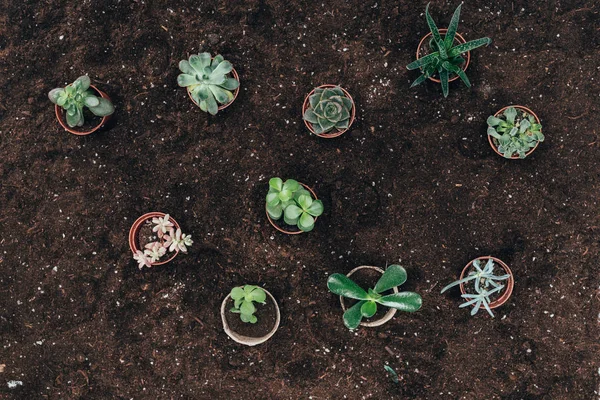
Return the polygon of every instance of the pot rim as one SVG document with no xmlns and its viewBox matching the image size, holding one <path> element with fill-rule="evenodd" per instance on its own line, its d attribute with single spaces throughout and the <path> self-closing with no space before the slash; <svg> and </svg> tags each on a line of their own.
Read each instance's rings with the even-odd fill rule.
<svg viewBox="0 0 600 400">
<path fill-rule="evenodd" d="M 64 115 L 65 112 L 63 108 L 55 104 L 55 114 L 57 119 L 59 123 L 63 128 L 70 133 L 75 135 L 82 136 L 88 135 L 95 132 L 104 126 L 109 121 L 112 116 L 112 114 L 103 117 L 100 123 L 95 127 L 88 131 L 77 131 L 67 125 Z M 94 85 L 90 84 L 90 88 L 94 89 L 101 97 L 108 100 L 112 102 L 109 96 L 104 92 L 99 89 Z M 71 84 L 67 86 L 71 86 Z"/>
<path fill-rule="evenodd" d="M 500 297 L 496 300 L 490 303 L 489 306 L 492 309 L 499 307 L 507 302 L 511 295 L 514 287 L 514 276 L 511 270 L 506 263 L 499 259 L 495 257 L 491 256 L 480 256 L 471 261 L 464 267 L 462 271 L 459 279 L 463 279 L 466 273 L 471 266 L 475 260 L 487 260 L 491 259 L 497 264 L 501 266 L 510 276 L 505 287 L 505 289 Z M 460 283 L 460 289 L 462 294 L 466 294 L 466 291 L 464 287 L 464 283 Z"/>
<path fill-rule="evenodd" d="M 269 214 L 267 210 L 267 206 L 265 202 L 265 211 L 268 219 L 272 226 L 275 227 L 278 231 L 291 235 L 295 235 L 303 233 L 305 233 L 304 231 L 300 230 L 296 232 L 288 231 L 279 227 L 272 219 Z M 297 182 L 301 185 L 306 189 L 313 195 L 315 201 L 319 199 L 313 189 L 306 185 L 300 182 Z M 314 219 L 315 225 L 318 218 L 319 217 L 314 217 Z"/>
<path fill-rule="evenodd" d="M 323 88 L 323 89 L 328 88 L 339 87 L 344 92 L 345 96 L 351 100 L 353 106 L 352 109 L 349 126 L 343 130 L 338 130 L 333 133 L 325 133 L 317 134 L 314 130 L 309 122 L 303 119 L 305 125 L 309 130 L 312 133 L 319 137 L 329 139 L 338 137 L 347 132 L 355 121 L 356 107 L 355 103 L 352 97 L 349 92 L 339 85 L 328 84 L 324 84 L 312 89 L 305 98 L 303 103 L 302 110 L 302 117 L 306 111 L 309 107 L 309 97 L 314 93 L 316 89 Z"/>
<path fill-rule="evenodd" d="M 163 217 L 167 214 L 160 212 L 149 212 L 139 217 L 132 225 L 130 229 L 128 238 L 129 240 L 129 245 L 132 252 L 135 255 L 138 250 L 143 250 L 138 247 L 137 239 L 142 225 L 149 219 L 156 217 Z M 155 262 L 151 263 L 152 266 L 157 266 L 165 264 L 173 260 L 179 253 L 179 248 L 176 248 L 176 250 L 167 260 L 163 261 Z M 171 215 L 169 219 L 173 223 L 176 229 L 181 229 L 179 225 L 175 219 Z"/>
<path fill-rule="evenodd" d="M 218 107 L 218 111 L 220 111 L 228 107 L 237 99 L 240 87 L 241 87 L 241 83 L 237 71 L 232 67 L 231 73 L 233 78 L 237 80 L 240 85 L 235 89 L 233 94 L 234 98 L 229 102 L 223 105 L 219 105 Z M 189 89 L 189 87 L 186 87 L 186 90 L 189 97 L 196 106 L 199 107 L 199 105 L 193 98 Z"/>
<path fill-rule="evenodd" d="M 524 106 L 518 105 L 510 105 L 504 107 L 495 113 L 493 116 L 498 117 L 502 112 L 511 107 L 517 108 L 525 111 L 533 115 L 537 122 L 537 123 L 541 125 L 541 122 L 537 115 L 530 109 Z M 497 149 L 497 147 L 493 141 L 492 137 L 488 134 L 488 141 L 495 152 L 497 154 L 506 159 Z M 535 147 L 528 151 L 525 156 L 526 157 L 528 156 L 536 150 L 540 142 L 538 140 Z M 517 156 L 511 156 L 510 159 L 513 160 L 522 160 Z"/>
<path fill-rule="evenodd" d="M 420 51 L 425 41 L 428 37 L 432 36 L 432 32 L 430 32 L 424 36 L 419 43 L 416 53 L 416 59 L 418 60 L 420 57 Z M 471 51 L 467 51 L 467 59 L 465 65 L 461 68 L 464 72 L 469 67 L 471 57 L 470 52 Z M 465 38 L 458 32 L 456 32 L 455 37 L 455 41 L 457 40 L 463 44 L 467 42 Z M 438 78 L 429 77 L 430 80 L 437 83 L 442 83 Z M 455 74 L 454 78 L 450 78 L 448 82 L 452 82 L 460 78 Z M 443 28 L 438 31 L 445 34 L 447 31 L 447 29 Z"/>
</svg>

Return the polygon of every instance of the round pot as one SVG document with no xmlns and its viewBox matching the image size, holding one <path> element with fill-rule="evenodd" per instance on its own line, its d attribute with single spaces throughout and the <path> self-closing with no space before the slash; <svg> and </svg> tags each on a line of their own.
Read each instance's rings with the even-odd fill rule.
<svg viewBox="0 0 600 400">
<path fill-rule="evenodd" d="M 491 256 L 483 256 L 475 259 L 469 262 L 464 268 L 461 274 L 459 279 L 463 279 L 471 267 L 475 260 L 488 261 L 486 260 L 492 259 L 495 263 L 503 268 L 510 276 L 506 283 L 505 288 L 500 297 L 496 300 L 490 303 L 489 306 L 492 309 L 496 308 L 502 305 L 507 302 L 511 295 L 514 287 L 514 277 L 508 265 L 499 259 Z M 460 283 L 460 289 L 462 294 L 466 294 L 465 288 L 463 283 Z"/>
<path fill-rule="evenodd" d="M 329 139 L 337 137 L 349 130 L 355 119 L 355 113 L 356 107 L 354 101 L 352 97 L 345 89 L 340 87 L 343 92 L 351 101 L 353 106 L 352 109 L 348 128 L 343 130 L 339 130 L 335 129 L 333 132 L 317 134 L 314 130 L 309 122 L 303 119 L 304 122 L 309 131 L 319 137 Z M 315 90 L 321 88 L 323 89 L 328 88 L 333 88 L 339 85 L 326 84 L 318 87 L 312 90 L 305 98 L 302 109 L 302 116 L 310 105 L 309 101 L 309 97 L 314 94 Z"/>
<path fill-rule="evenodd" d="M 231 329 L 227 321 L 226 312 L 230 312 L 226 308 L 226 304 L 230 297 L 229 293 L 224 300 L 223 300 L 220 311 L 224 330 L 228 336 L 236 342 L 242 344 L 249 346 L 254 346 L 263 343 L 272 337 L 278 329 L 280 322 L 280 311 L 277 302 L 270 292 L 263 288 L 263 289 L 267 296 L 267 299 L 271 300 L 275 306 L 276 312 L 276 320 L 274 326 L 269 333 L 261 337 L 251 337 L 242 335 L 235 332 Z"/>
<path fill-rule="evenodd" d="M 240 86 L 237 86 L 239 87 L 235 89 L 233 93 L 234 97 L 229 103 L 222 105 L 217 106 L 219 111 L 220 111 L 228 107 L 235 101 L 237 97 L 239 92 Z M 236 71 L 234 67 L 231 72 L 230 72 L 233 78 L 240 82 L 238 73 Z M 192 101 L 197 107 L 200 107 L 198 103 L 193 99 L 190 92 L 189 87 L 186 87 L 186 90 L 189 97 Z"/>
<path fill-rule="evenodd" d="M 518 105 L 511 105 L 503 108 L 497 112 L 496 112 L 494 116 L 497 117 L 503 113 L 507 109 L 511 107 L 522 110 L 534 116 L 534 117 L 538 124 L 542 124 L 541 123 L 537 115 L 533 111 L 526 107 Z M 487 135 L 490 145 L 495 152 L 502 157 L 505 158 L 497 149 L 497 145 L 491 135 Z M 534 145 L 536 146 L 526 153 L 526 157 L 530 155 L 539 145 L 539 141 Z M 517 156 L 511 156 L 510 159 L 515 160 L 521 159 Z"/>
<path fill-rule="evenodd" d="M 394 308 L 390 308 L 382 318 L 373 321 L 365 322 L 361 322 L 359 326 L 370 327 L 376 327 L 384 324 L 393 318 L 397 311 L 398 310 Z M 349 277 L 358 271 L 364 269 L 370 269 L 378 272 L 381 274 L 385 273 L 383 269 L 373 266 L 359 266 L 350 271 L 346 276 Z M 347 308 L 346 307 L 344 297 L 340 295 L 340 303 L 343 310 L 345 312 Z M 394 293 L 398 293 L 398 289 L 399 288 L 395 287 L 392 289 Z M 373 282 L 371 288 L 375 286 L 376 282 Z"/>
<path fill-rule="evenodd" d="M 304 233 L 302 230 L 291 232 L 293 231 L 288 231 L 278 226 L 275 222 L 270 216 L 268 212 L 265 203 L 265 209 L 267 217 L 272 226 L 276 228 L 278 231 L 291 235 L 295 235 L 299 234 Z M 318 198 L 316 194 L 313 190 L 313 189 L 303 183 L 297 182 L 301 185 L 311 193 L 314 199 L 314 200 L 318 200 Z M 315 224 L 318 218 L 319 217 L 314 217 L 315 222 Z"/>
<path fill-rule="evenodd" d="M 55 104 L 55 111 L 56 117 L 61 126 L 67 131 L 75 135 L 83 136 L 88 135 L 98 130 L 104 126 L 110 119 L 113 115 L 104 116 L 101 121 L 97 126 L 92 129 L 88 131 L 78 131 L 73 128 L 69 127 L 66 121 L 65 112 L 63 108 Z M 110 101 L 110 97 L 106 94 L 93 85 L 90 85 L 90 88 L 97 92 L 101 97 Z"/>
<path fill-rule="evenodd" d="M 157 217 L 163 217 L 167 214 L 160 212 L 151 212 L 143 215 L 136 220 L 133 224 L 130 230 L 129 235 L 129 245 L 131 250 L 134 255 L 139 251 L 144 251 L 139 246 L 138 238 L 140 230 L 144 223 L 149 219 Z M 165 264 L 171 261 L 176 257 L 179 252 L 178 247 L 176 250 L 167 260 L 151 263 L 151 265 L 156 266 Z M 174 229 L 176 230 L 181 228 L 171 215 L 169 219 L 174 225 Z"/>
<path fill-rule="evenodd" d="M 416 59 L 419 59 L 422 47 L 427 40 L 433 35 L 430 31 L 428 34 L 423 37 L 419 43 L 416 53 Z M 457 32 L 454 39 L 455 43 L 463 44 L 467 42 L 462 35 Z M 468 50 L 465 64 L 460 68 L 465 72 L 470 62 L 470 52 Z M 430 80 L 437 83 L 441 83 L 441 80 L 431 77 L 429 77 Z M 448 80 L 452 82 L 460 78 L 456 75 Z M 447 31 L 447 29 L 439 29 L 439 34 L 445 34 Z"/>
</svg>

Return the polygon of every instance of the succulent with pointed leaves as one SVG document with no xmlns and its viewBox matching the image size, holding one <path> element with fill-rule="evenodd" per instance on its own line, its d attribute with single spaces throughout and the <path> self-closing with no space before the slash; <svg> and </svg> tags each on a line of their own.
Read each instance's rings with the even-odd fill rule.
<svg viewBox="0 0 600 400">
<path fill-rule="evenodd" d="M 321 201 L 313 199 L 312 194 L 296 181 L 292 179 L 284 181 L 276 177 L 269 180 L 269 190 L 266 199 L 266 208 L 269 215 L 273 220 L 279 220 L 283 216 L 285 223 L 293 226 L 295 225 L 304 232 L 309 232 L 314 228 L 315 218 L 321 215 L 324 209 Z"/>
<path fill-rule="evenodd" d="M 339 273 L 333 274 L 328 278 L 327 285 L 330 291 L 335 294 L 346 298 L 358 300 L 359 301 L 347 309 L 343 316 L 345 326 L 351 329 L 356 329 L 359 325 L 363 317 L 370 318 L 374 316 L 377 311 L 377 304 L 407 312 L 414 312 L 420 309 L 422 304 L 422 299 L 419 294 L 412 292 L 402 292 L 385 295 L 380 294 L 403 284 L 407 278 L 407 274 L 404 268 L 398 265 L 390 265 L 378 281 L 373 289 L 366 291 L 347 276 Z"/>
<path fill-rule="evenodd" d="M 56 88 L 51 90 L 48 94 L 49 99 L 55 104 L 66 110 L 66 122 L 71 128 L 84 126 L 84 107 L 89 109 L 95 116 L 104 117 L 114 113 L 114 107 L 111 101 L 102 97 L 94 95 L 94 91 L 89 89 L 91 84 L 90 79 L 87 75 L 79 77 L 70 85 L 64 88 Z"/>
<path fill-rule="evenodd" d="M 266 304 L 266 293 L 262 288 L 252 285 L 244 285 L 246 286 L 233 288 L 230 294 L 231 297 L 234 302 L 234 307 L 229 310 L 233 313 L 239 313 L 242 321 L 246 323 L 251 323 L 253 324 L 257 322 L 257 317 L 253 314 L 257 311 L 254 302 L 262 304 Z"/>
<path fill-rule="evenodd" d="M 351 122 L 353 103 L 351 99 L 347 97 L 341 88 L 338 86 L 331 88 L 316 88 L 311 96 L 309 96 L 309 106 L 304 113 L 303 119 L 310 123 L 315 133 L 320 134 L 326 133 L 334 129 L 341 130 L 348 129 Z"/>
<path fill-rule="evenodd" d="M 223 56 L 218 55 L 211 59 L 210 53 L 201 53 L 197 55 L 190 55 L 189 60 L 181 60 L 179 64 L 179 68 L 183 74 L 178 75 L 177 80 L 179 86 L 187 88 L 194 101 L 199 105 L 200 109 L 213 115 L 217 114 L 219 108 L 218 103 L 224 105 L 230 103 L 234 98 L 233 91 L 239 87 L 239 81 L 229 75 L 234 67 L 229 61 L 224 60 Z"/>
<path fill-rule="evenodd" d="M 524 159 L 529 151 L 539 143 L 544 141 L 544 136 L 541 131 L 542 127 L 537 121 L 535 117 L 521 108 L 509 107 L 503 113 L 498 116 L 489 116 L 487 120 L 488 127 L 487 134 L 493 138 L 499 152 L 506 158 L 513 158 L 516 154 L 519 158 Z"/>
</svg>

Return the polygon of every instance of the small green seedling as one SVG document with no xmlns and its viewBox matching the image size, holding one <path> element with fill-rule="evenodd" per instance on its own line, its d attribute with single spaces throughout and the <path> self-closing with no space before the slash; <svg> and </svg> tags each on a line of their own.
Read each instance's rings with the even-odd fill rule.
<svg viewBox="0 0 600 400">
<path fill-rule="evenodd" d="M 538 142 L 544 142 L 544 136 L 541 131 L 542 127 L 537 121 L 534 116 L 519 108 L 509 107 L 499 117 L 493 116 L 489 116 L 487 120 L 488 127 L 487 134 L 496 140 L 494 140 L 497 146 L 498 151 L 506 158 L 510 158 L 516 155 L 523 160 L 526 156 L 526 153 L 536 146 Z"/>
<path fill-rule="evenodd" d="M 491 39 L 487 37 L 470 41 L 459 45 L 455 45 L 454 41 L 460 17 L 461 4 L 455 10 L 447 31 L 443 37 L 440 33 L 428 10 L 429 4 L 427 5 L 425 14 L 428 26 L 432 34 L 432 38 L 429 43 L 432 53 L 426 55 L 407 65 L 407 70 L 421 69 L 422 74 L 412 83 L 411 87 L 416 86 L 435 74 L 439 74 L 444 97 L 447 97 L 449 93 L 449 76 L 452 74 L 457 74 L 467 87 L 471 87 L 471 84 L 467 76 L 461 67 L 465 62 L 462 54 L 477 48 L 491 43 Z"/>
<path fill-rule="evenodd" d="M 251 323 L 253 324 L 257 322 L 257 317 L 253 314 L 257 311 L 254 302 L 262 304 L 265 304 L 266 294 L 262 288 L 252 285 L 244 285 L 246 286 L 233 288 L 230 295 L 234 302 L 234 306 L 230 311 L 234 313 L 239 313 L 242 321 L 246 323 Z"/>
<path fill-rule="evenodd" d="M 391 380 L 395 383 L 399 383 L 399 378 L 395 370 L 389 366 L 388 365 L 384 365 L 384 369 L 388 372 L 389 375 Z"/>
<path fill-rule="evenodd" d="M 344 324 L 350 329 L 356 329 L 359 325 L 363 317 L 370 318 L 377 312 L 377 304 L 407 312 L 414 312 L 421 308 L 422 303 L 422 299 L 419 294 L 412 292 L 402 292 L 385 295 L 380 294 L 403 284 L 407 278 L 407 274 L 404 268 L 398 265 L 390 265 L 378 281 L 373 289 L 366 291 L 347 276 L 339 273 L 333 274 L 328 278 L 327 285 L 330 291 L 335 294 L 348 298 L 358 300 L 354 305 L 347 309 L 343 316 Z"/>
<path fill-rule="evenodd" d="M 91 111 L 94 115 L 101 117 L 108 116 L 114 112 L 114 107 L 110 100 L 95 95 L 93 91 L 89 89 L 91 82 L 89 76 L 85 75 L 79 77 L 70 85 L 64 88 L 56 88 L 51 90 L 48 94 L 49 99 L 55 104 L 66 110 L 66 122 L 71 128 L 84 126 L 84 116 L 83 111 L 85 107 Z"/>
<path fill-rule="evenodd" d="M 239 81 L 234 78 L 229 76 L 233 68 L 232 64 L 224 59 L 220 54 L 211 59 L 210 53 L 202 53 L 197 55 L 190 55 L 189 60 L 181 60 L 179 64 L 179 68 L 183 74 L 178 75 L 177 80 L 179 86 L 188 88 L 191 96 L 203 111 L 216 115 L 218 111 L 218 106 L 217 102 L 224 105 L 230 102 L 234 99 L 233 91 L 239 87 Z"/>
<path fill-rule="evenodd" d="M 315 133 L 319 134 L 326 133 L 334 129 L 343 130 L 349 127 L 353 103 L 351 99 L 347 97 L 339 86 L 331 88 L 317 88 L 309 98 L 309 107 L 303 115 L 303 119 L 310 123 Z"/>
<path fill-rule="evenodd" d="M 474 305 L 470 315 L 475 315 L 483 305 L 493 319 L 494 315 L 489 306 L 491 301 L 490 296 L 495 293 L 500 292 L 505 286 L 496 281 L 508 280 L 510 276 L 509 274 L 498 276 L 494 274 L 494 261 L 490 258 L 482 270 L 479 259 L 473 261 L 473 266 L 475 270 L 470 271 L 467 277 L 456 281 L 448 285 L 441 290 L 441 294 L 453 287 L 474 280 L 475 294 L 463 293 L 461 297 L 467 301 L 459 306 L 461 308 Z"/>
<path fill-rule="evenodd" d="M 324 209 L 322 202 L 319 200 L 314 200 L 311 193 L 296 181 L 291 178 L 284 182 L 282 179 L 276 177 L 269 180 L 269 190 L 266 199 L 266 205 L 267 211 L 270 217 L 275 220 L 279 220 L 283 216 L 285 223 L 292 226 L 296 225 L 299 229 L 305 232 L 309 232 L 314 228 L 315 218 L 321 215 Z"/>
</svg>

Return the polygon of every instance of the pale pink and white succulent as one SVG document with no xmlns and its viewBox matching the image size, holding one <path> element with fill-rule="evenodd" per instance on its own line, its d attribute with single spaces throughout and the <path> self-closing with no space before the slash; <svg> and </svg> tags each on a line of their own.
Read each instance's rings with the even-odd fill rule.
<svg viewBox="0 0 600 400">
<path fill-rule="evenodd" d="M 146 244 L 144 252 L 145 255 L 149 256 L 152 262 L 155 262 L 159 260 L 166 252 L 166 248 L 159 242 L 152 242 L 147 244 Z"/>
<path fill-rule="evenodd" d="M 164 217 L 154 217 L 151 222 L 155 224 L 155 225 L 152 230 L 157 233 L 160 239 L 165 233 L 166 233 L 170 230 L 173 229 L 174 224 L 170 221 L 170 217 L 169 214 L 165 214 Z"/>
<path fill-rule="evenodd" d="M 134 255 L 134 259 L 138 262 L 140 270 L 145 266 L 150 267 L 157 262 L 168 252 L 178 251 L 187 252 L 187 247 L 191 246 L 193 242 L 190 235 L 183 234 L 179 228 L 175 231 L 174 224 L 171 220 L 169 214 L 166 214 L 162 217 L 156 217 L 152 218 L 152 231 L 155 232 L 159 240 L 147 243 L 143 252 L 139 250 Z"/>
<path fill-rule="evenodd" d="M 139 265 L 138 264 L 139 269 L 141 269 L 145 266 L 150 267 L 152 266 L 152 261 L 142 252 L 143 251 L 137 250 L 136 254 L 134 254 L 133 258 L 137 261 Z"/>
<path fill-rule="evenodd" d="M 193 242 L 190 235 L 182 234 L 181 229 L 177 229 L 174 235 L 169 237 L 169 251 L 174 251 L 177 249 L 185 253 L 187 252 L 187 246 L 192 246 Z M 166 241 L 165 244 L 166 246 Z"/>
</svg>

